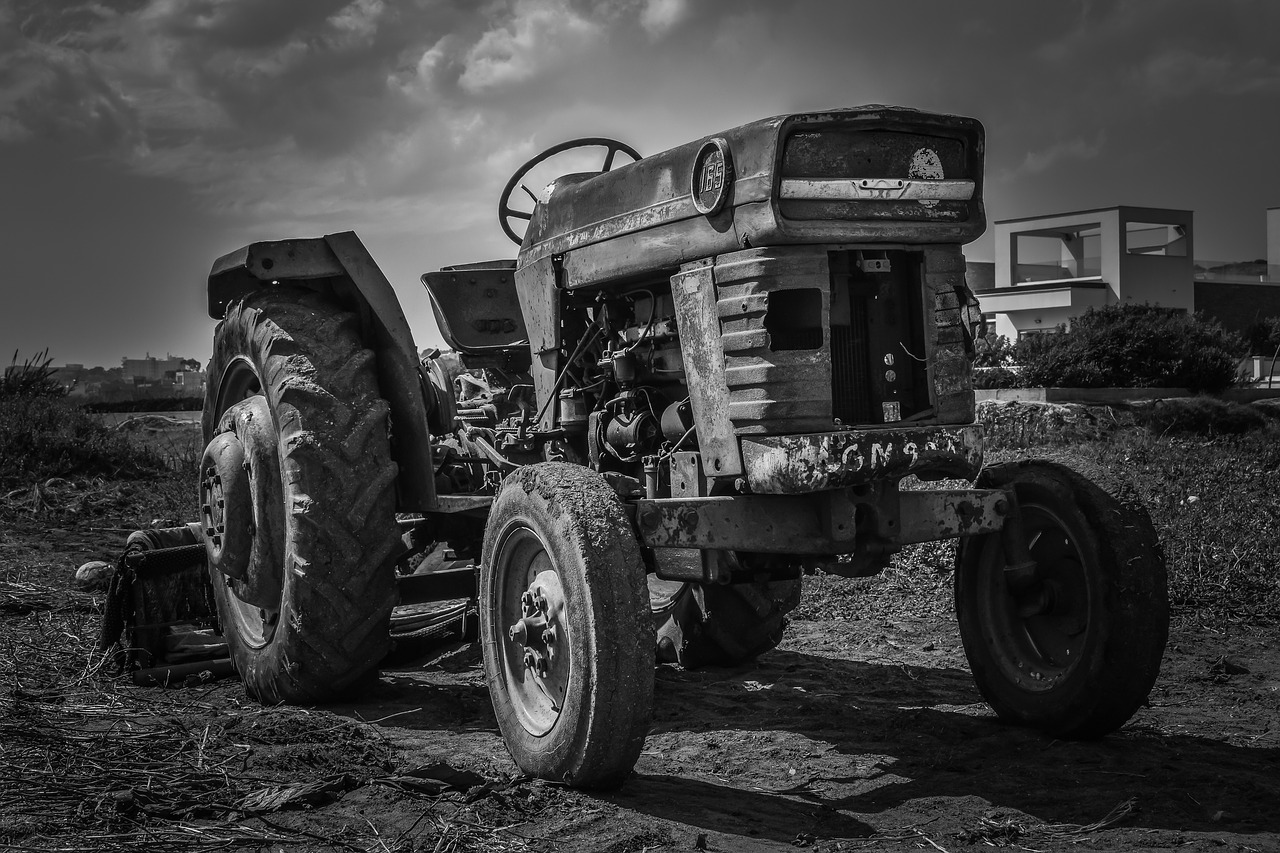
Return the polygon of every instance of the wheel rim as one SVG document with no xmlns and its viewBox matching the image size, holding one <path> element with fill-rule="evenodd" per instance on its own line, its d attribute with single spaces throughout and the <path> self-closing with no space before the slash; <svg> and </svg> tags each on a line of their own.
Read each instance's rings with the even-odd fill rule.
<svg viewBox="0 0 1280 853">
<path fill-rule="evenodd" d="M 989 572 L 978 578 L 981 612 L 995 659 L 1005 675 L 1029 692 L 1049 691 L 1081 661 L 1089 635 L 1090 593 L 1085 562 L 1068 524 L 1047 506 L 1024 501 L 1020 506 L 1030 554 L 1036 565 L 1034 582 L 1016 592 L 1009 587 L 999 541 L 993 541 L 987 546 L 994 549 L 996 558 L 983 561 Z"/>
<path fill-rule="evenodd" d="M 563 709 L 573 674 L 568 605 L 560 575 L 544 540 L 526 524 L 515 520 L 502 533 L 496 548 L 493 567 L 496 602 L 492 641 L 498 651 L 505 684 L 518 720 L 524 729 L 534 736 L 543 736 L 554 727 Z"/>
<path fill-rule="evenodd" d="M 251 572 L 269 571 L 281 591 L 267 607 L 241 598 L 242 582 L 222 577 L 226 590 L 227 615 L 235 621 L 240 639 L 250 648 L 263 648 L 272 641 L 278 624 L 283 596 L 284 571 L 282 560 L 272 558 L 283 552 L 282 543 L 255 543 Z M 241 356 L 229 363 L 220 385 L 218 407 L 219 419 L 236 403 L 262 396 L 263 384 L 253 364 Z M 279 482 L 264 482 L 256 468 L 252 470 L 250 492 L 254 499 L 253 516 L 257 519 L 266 511 L 268 502 L 283 504 L 282 490 Z M 255 539 L 272 526 L 258 523 Z M 279 436 L 272 421 L 272 432 L 277 442 Z"/>
</svg>

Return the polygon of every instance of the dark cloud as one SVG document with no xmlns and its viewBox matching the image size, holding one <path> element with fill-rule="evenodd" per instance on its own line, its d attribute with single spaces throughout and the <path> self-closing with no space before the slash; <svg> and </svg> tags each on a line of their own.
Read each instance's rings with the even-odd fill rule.
<svg viewBox="0 0 1280 853">
<path fill-rule="evenodd" d="M 1198 209 L 1197 232 L 1221 254 L 1258 255 L 1249 226 L 1214 228 L 1215 217 L 1238 224 L 1279 203 L 1280 168 L 1270 150 L 1280 132 L 1280 5 L 1268 0 L 1124 0 L 1102 3 L 991 0 L 980 5 L 911 0 L 882 3 L 752 0 L 201 0 L 0 0 L 0 154 L 21 158 L 36 146 L 58 146 L 139 187 L 178 223 L 199 214 L 209 232 L 209 259 L 248 240 L 356 228 L 370 241 L 407 303 L 419 296 L 415 276 L 426 268 L 509 252 L 494 223 L 495 196 L 511 170 L 540 149 L 573 136 L 611 134 L 649 153 L 761 117 L 791 111 L 883 101 L 979 117 L 988 128 L 988 207 L 995 219 L 1128 202 Z"/>
</svg>

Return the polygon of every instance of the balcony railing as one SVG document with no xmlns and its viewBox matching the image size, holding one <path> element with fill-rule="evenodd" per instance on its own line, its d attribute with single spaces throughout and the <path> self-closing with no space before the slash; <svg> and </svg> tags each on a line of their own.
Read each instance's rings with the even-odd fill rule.
<svg viewBox="0 0 1280 853">
<path fill-rule="evenodd" d="M 1092 278 L 1101 276 L 1101 257 L 1085 257 L 1078 260 L 1035 262 L 1019 262 L 1015 269 L 1014 284 L 1022 283 Z"/>
<path fill-rule="evenodd" d="M 1213 281 L 1247 283 L 1269 282 L 1280 284 L 1280 265 L 1261 262 L 1234 262 L 1197 259 L 1194 263 L 1194 278 L 1198 281 Z"/>
</svg>

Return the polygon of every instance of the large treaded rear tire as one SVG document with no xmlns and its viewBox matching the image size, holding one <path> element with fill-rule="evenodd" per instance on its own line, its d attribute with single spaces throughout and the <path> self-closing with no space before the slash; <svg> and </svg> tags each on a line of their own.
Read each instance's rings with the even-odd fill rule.
<svg viewBox="0 0 1280 853">
<path fill-rule="evenodd" d="M 362 345 L 355 317 L 332 306 L 313 292 L 278 287 L 232 306 L 217 329 L 203 419 L 205 441 L 232 427 L 222 415 L 238 402 L 260 393 L 265 399 L 277 440 L 276 471 L 252 470 L 249 477 L 270 478 L 255 485 L 280 503 L 270 509 L 279 519 L 279 530 L 259 524 L 254 533 L 254 561 L 268 561 L 253 570 L 277 573 L 281 583 L 278 611 L 256 608 L 241 600 L 217 570 L 212 575 L 222 631 L 248 694 L 262 703 L 311 703 L 336 698 L 375 671 L 390 646 L 388 620 L 395 601 L 394 568 L 388 562 L 398 541 L 394 493 L 396 467 L 390 458 L 387 403 L 378 396 L 373 352 Z"/>
<path fill-rule="evenodd" d="M 1034 580 L 1024 586 L 1007 573 L 1000 533 L 961 539 L 957 555 L 956 606 L 962 640 L 978 689 L 1003 720 L 1040 729 L 1057 737 L 1088 739 L 1101 737 L 1124 724 L 1145 701 L 1157 677 L 1168 632 L 1167 576 L 1163 554 L 1149 516 L 1132 486 L 1104 469 L 1071 463 L 1082 471 L 1046 460 L 1019 460 L 986 468 L 976 481 L 979 488 L 1014 488 L 1035 567 Z"/>
<path fill-rule="evenodd" d="M 659 661 L 676 662 L 687 668 L 717 665 L 728 666 L 745 663 L 774 648 L 782 641 L 787 623 L 787 614 L 800 603 L 801 583 L 800 579 L 723 585 L 670 582 L 651 576 L 649 582 L 651 610 L 657 634 L 657 656 Z"/>
</svg>

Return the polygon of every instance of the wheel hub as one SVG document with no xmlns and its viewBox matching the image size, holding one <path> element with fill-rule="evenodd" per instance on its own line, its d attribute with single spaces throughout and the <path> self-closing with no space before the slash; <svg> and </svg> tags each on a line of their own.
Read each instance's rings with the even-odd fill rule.
<svg viewBox="0 0 1280 853">
<path fill-rule="evenodd" d="M 232 431 L 216 435 L 205 449 L 201 465 L 200 497 L 202 522 L 207 558 L 210 565 L 232 580 L 243 580 L 247 574 L 253 539 L 252 504 L 243 443 Z"/>
<path fill-rule="evenodd" d="M 1033 559 L 1025 566 L 1016 566 L 1003 572 L 1006 589 L 1006 617 L 1014 626 L 1015 645 L 1005 651 L 1005 664 L 1016 670 L 1025 670 L 1031 679 L 1051 684 L 1063 675 L 1080 655 L 1088 626 L 1087 609 L 1088 592 L 1084 585 L 1080 556 L 1063 523 L 1044 507 L 1032 505 L 1024 508 L 1030 519 L 1027 529 L 1028 554 Z"/>
<path fill-rule="evenodd" d="M 559 575 L 554 570 L 544 569 L 536 574 L 520 595 L 519 615 L 507 627 L 507 657 L 513 669 L 519 670 L 514 696 L 523 724 L 531 733 L 542 734 L 551 728 L 564 706 L 572 670 L 571 655 L 568 644 L 567 604 Z"/>
<path fill-rule="evenodd" d="M 277 437 L 266 399 L 260 395 L 255 395 L 229 408 L 218 425 L 221 430 L 206 447 L 201 468 L 201 511 L 209 561 L 226 579 L 236 598 L 249 606 L 264 624 L 272 624 L 279 606 L 283 580 L 277 515 L 282 507 L 277 456 Z"/>
</svg>

